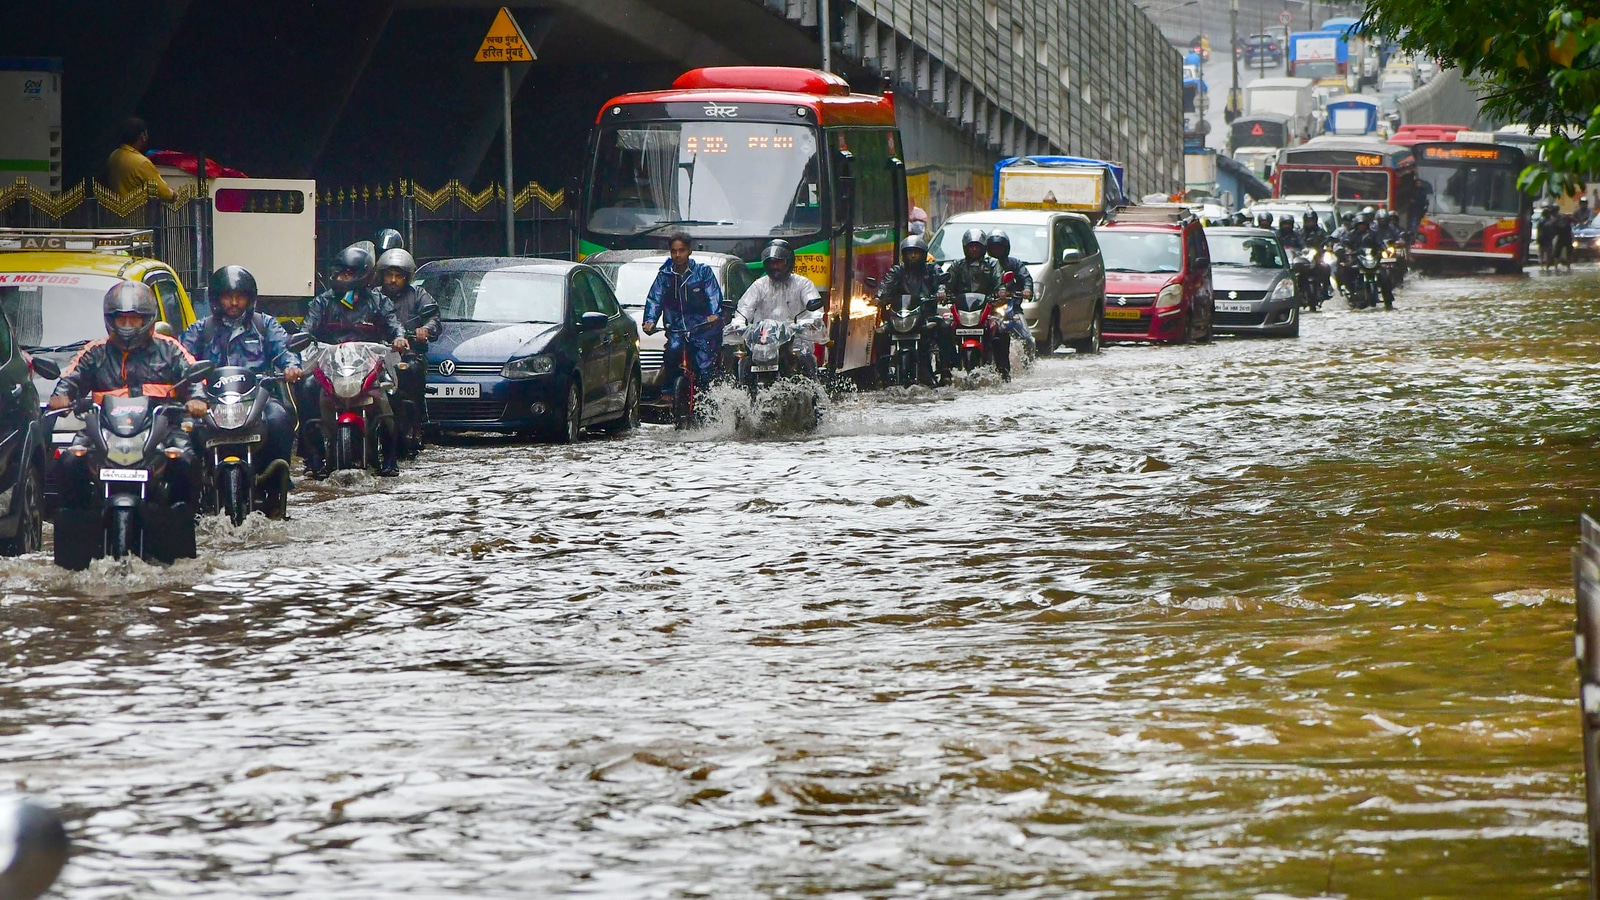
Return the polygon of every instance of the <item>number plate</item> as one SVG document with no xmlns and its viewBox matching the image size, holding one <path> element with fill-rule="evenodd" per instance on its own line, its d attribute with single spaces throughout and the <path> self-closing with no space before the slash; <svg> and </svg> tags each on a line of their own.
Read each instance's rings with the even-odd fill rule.
<svg viewBox="0 0 1600 900">
<path fill-rule="evenodd" d="M 231 438 L 227 437 L 219 438 L 214 438 L 207 440 L 205 445 L 206 449 L 233 444 L 251 444 L 263 441 L 263 436 L 259 434 L 253 434 L 243 438 Z"/>
<path fill-rule="evenodd" d="M 1215 304 L 1215 308 L 1218 312 L 1241 313 L 1249 313 L 1252 309 L 1251 304 L 1245 303 L 1226 303 L 1220 302 Z"/>
<path fill-rule="evenodd" d="M 779 366 L 775 364 L 770 365 L 753 365 L 750 367 L 750 371 L 755 372 L 773 372 L 778 370 Z"/>
<path fill-rule="evenodd" d="M 1107 308 L 1104 312 L 1104 317 L 1110 319 L 1138 319 L 1141 315 L 1141 311 L 1137 309 Z"/>
<path fill-rule="evenodd" d="M 125 469 L 104 468 L 100 469 L 100 479 L 105 482 L 147 482 L 150 474 L 148 470 L 140 469 Z"/>
<path fill-rule="evenodd" d="M 983 334 L 984 330 L 981 328 L 959 328 L 954 331 L 959 336 L 978 336 Z"/>
<path fill-rule="evenodd" d="M 436 384 L 430 383 L 425 386 L 425 397 L 436 399 L 479 399 L 481 395 L 481 385 L 474 383 L 452 384 Z"/>
</svg>

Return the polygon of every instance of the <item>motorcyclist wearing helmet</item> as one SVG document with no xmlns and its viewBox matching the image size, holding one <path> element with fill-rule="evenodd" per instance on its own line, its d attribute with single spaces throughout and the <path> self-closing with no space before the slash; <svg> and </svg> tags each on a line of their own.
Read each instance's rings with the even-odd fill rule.
<svg viewBox="0 0 1600 900">
<path fill-rule="evenodd" d="M 374 252 L 380 256 L 390 250 L 395 249 L 405 249 L 404 239 L 400 232 L 393 228 L 385 228 L 379 231 L 375 244 Z"/>
<path fill-rule="evenodd" d="M 803 372 L 809 377 L 816 375 L 815 344 L 825 339 L 821 332 L 822 312 L 807 309 L 808 302 L 821 299 L 816 286 L 809 278 L 793 274 L 794 252 L 786 241 L 775 239 L 764 248 L 761 257 L 764 275 L 753 283 L 741 297 L 729 328 L 741 332 L 750 325 L 764 321 L 796 322 L 802 328 L 792 347 Z"/>
<path fill-rule="evenodd" d="M 678 232 L 668 236 L 669 257 L 660 268 L 648 293 L 641 324 L 644 333 L 649 334 L 656 330 L 658 319 L 663 319 L 668 330 L 661 383 L 673 385 L 681 358 L 687 356 L 696 383 L 703 389 L 716 377 L 720 363 L 720 331 L 714 327 L 721 322 L 723 295 L 714 270 L 710 266 L 693 260 L 691 239 L 686 233 Z"/>
<path fill-rule="evenodd" d="M 1304 242 L 1296 230 L 1293 215 L 1284 214 L 1279 217 L 1275 234 L 1281 246 L 1286 250 L 1300 250 L 1304 248 Z"/>
<path fill-rule="evenodd" d="M 426 344 L 442 333 L 441 314 L 435 301 L 425 289 L 413 283 L 416 266 L 412 255 L 401 247 L 384 250 L 378 261 L 378 273 L 381 280 L 381 291 L 394 305 L 399 319 L 412 346 L 407 358 L 408 364 L 398 372 L 398 395 L 403 401 L 397 409 L 399 431 L 408 457 L 421 450 L 426 413 L 425 397 L 426 379 Z"/>
<path fill-rule="evenodd" d="M 188 369 L 196 360 L 176 338 L 154 332 L 159 316 L 158 300 L 151 288 L 139 281 L 122 281 L 105 293 L 102 306 L 107 338 L 88 343 L 66 366 L 48 402 L 49 409 L 63 409 L 79 398 L 91 398 L 97 402 L 105 395 L 162 397 L 187 396 L 188 386 L 178 386 Z M 63 453 L 63 506 L 76 509 L 87 508 L 93 500 L 91 479 L 82 457 Z M 175 462 L 167 467 L 171 497 L 190 497 L 186 468 Z M 207 411 L 204 400 L 190 399 L 185 406 L 191 416 L 201 416 Z"/>
<path fill-rule="evenodd" d="M 1331 267 L 1324 261 L 1322 251 L 1330 243 L 1330 236 L 1322 228 L 1320 218 L 1314 210 L 1309 209 L 1303 214 L 1300 236 L 1305 247 L 1317 251 L 1309 277 L 1316 283 L 1317 291 L 1310 296 L 1318 298 L 1325 298 L 1331 295 Z M 1319 307 L 1321 300 L 1317 299 L 1314 305 Z"/>
<path fill-rule="evenodd" d="M 962 236 L 964 258 L 952 265 L 946 277 L 945 292 L 950 296 L 968 293 L 981 293 L 992 301 L 997 301 L 1002 284 L 1002 275 L 999 264 L 987 255 L 986 244 L 987 236 L 981 229 L 968 229 Z M 1005 380 L 1010 380 L 1010 332 L 1004 328 L 991 331 L 991 347 L 996 368 Z M 950 355 L 954 358 L 953 341 Z"/>
<path fill-rule="evenodd" d="M 1261 228 L 1267 230 L 1273 230 L 1273 221 L 1272 214 L 1267 211 L 1263 210 L 1256 213 L 1254 223 L 1255 227 Z"/>
<path fill-rule="evenodd" d="M 1341 240 L 1341 266 L 1339 279 L 1342 284 L 1353 284 L 1360 276 L 1356 269 L 1356 254 L 1363 248 L 1373 249 L 1381 257 L 1387 244 L 1373 229 L 1377 211 L 1364 211 L 1356 217 L 1353 229 Z M 1394 301 L 1393 286 L 1389 273 L 1383 266 L 1379 267 L 1379 286 L 1385 306 L 1392 307 Z"/>
<path fill-rule="evenodd" d="M 1404 241 L 1404 236 L 1396 221 L 1396 217 L 1386 208 L 1381 208 L 1376 211 L 1373 229 L 1374 233 L 1383 241 Z"/>
<path fill-rule="evenodd" d="M 1036 343 L 1024 320 L 1022 311 L 1024 303 L 1034 298 L 1034 283 L 1027 264 L 1018 258 L 1011 255 L 1011 243 L 1005 231 L 998 229 L 988 235 L 985 246 L 989 256 L 994 259 L 1001 269 L 1002 289 L 1007 295 L 1009 306 L 1007 313 L 1007 326 L 1013 336 L 1025 342 L 1030 352 L 1036 352 Z M 1012 276 L 1008 285 L 1005 281 L 1007 275 Z"/>
<path fill-rule="evenodd" d="M 928 258 L 928 244 L 922 235 L 911 235 L 900 241 L 899 262 L 888 269 L 877 291 L 876 297 L 880 310 L 896 304 L 902 295 L 920 299 L 923 309 L 923 318 L 940 345 L 939 375 L 941 382 L 947 382 L 954 353 L 948 326 L 937 314 L 937 299 L 942 291 L 942 278 L 937 267 Z M 875 338 L 873 359 L 880 361 L 887 360 L 890 340 L 884 334 Z"/>
<path fill-rule="evenodd" d="M 1303 214 L 1300 232 L 1301 239 L 1305 246 L 1320 249 L 1328 240 L 1328 233 L 1322 228 L 1320 218 L 1314 210 L 1309 209 Z"/>
<path fill-rule="evenodd" d="M 211 316 L 191 325 L 181 337 L 181 344 L 197 359 L 208 360 L 218 367 L 242 367 L 261 377 L 281 369 L 285 381 L 293 384 L 302 378 L 301 358 L 287 347 L 288 334 L 274 317 L 257 312 L 258 290 L 254 276 L 243 267 L 230 265 L 216 269 L 210 280 Z M 295 423 L 288 410 L 277 397 L 269 394 L 262 414 L 268 433 L 264 449 L 269 461 L 281 459 L 286 466 L 290 462 L 295 434 Z"/>
<path fill-rule="evenodd" d="M 356 341 L 384 343 L 400 353 L 411 349 L 392 301 L 368 286 L 375 270 L 373 255 L 362 247 L 352 245 L 339 253 L 330 277 L 331 288 L 313 298 L 301 326 L 322 345 Z M 299 397 L 301 416 L 301 447 L 309 474 L 318 478 L 326 474 L 325 449 L 335 427 L 335 412 L 315 383 L 307 379 Z M 398 475 L 398 450 L 393 410 L 386 392 L 373 389 L 382 452 L 381 475 Z"/>
</svg>

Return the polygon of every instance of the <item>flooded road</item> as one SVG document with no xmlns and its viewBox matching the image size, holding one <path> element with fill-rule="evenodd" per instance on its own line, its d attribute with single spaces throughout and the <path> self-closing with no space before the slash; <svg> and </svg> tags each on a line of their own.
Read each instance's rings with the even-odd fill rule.
<svg viewBox="0 0 1600 900">
<path fill-rule="evenodd" d="M 0 566 L 0 777 L 63 807 L 80 847 L 58 893 L 76 898 L 206 896 L 1279 898 L 1578 897 L 1586 876 L 1569 559 L 1578 514 L 1600 489 L 1600 293 L 1591 268 L 1570 276 L 1413 281 L 1395 312 L 1328 309 L 1308 318 L 1299 339 L 1111 349 L 1096 358 L 1059 354 L 1007 385 L 845 398 L 813 438 L 753 441 L 659 429 L 563 449 L 482 440 L 431 450 L 397 482 L 303 486 L 288 522 L 203 534 L 201 558 L 172 568 L 61 574 L 42 555 Z"/>
</svg>

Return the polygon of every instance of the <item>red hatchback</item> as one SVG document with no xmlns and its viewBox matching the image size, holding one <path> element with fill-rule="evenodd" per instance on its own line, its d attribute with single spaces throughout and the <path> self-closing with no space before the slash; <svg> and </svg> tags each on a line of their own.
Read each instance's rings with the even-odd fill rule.
<svg viewBox="0 0 1600 900">
<path fill-rule="evenodd" d="M 1149 206 L 1120 209 L 1111 220 L 1095 229 L 1105 262 L 1106 290 L 1103 336 L 1108 341 L 1137 340 L 1171 342 L 1208 341 L 1212 335 L 1214 304 L 1208 245 L 1199 221 L 1185 208 L 1173 206 Z"/>
</svg>

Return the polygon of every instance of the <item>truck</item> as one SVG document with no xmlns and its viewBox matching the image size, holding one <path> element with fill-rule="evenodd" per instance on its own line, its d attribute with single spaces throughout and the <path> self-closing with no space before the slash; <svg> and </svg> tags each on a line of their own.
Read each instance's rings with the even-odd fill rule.
<svg viewBox="0 0 1600 900">
<path fill-rule="evenodd" d="M 1061 210 L 1082 213 L 1094 223 L 1101 221 L 1110 211 L 1127 204 L 1124 189 L 1124 171 L 1122 166 L 1097 159 L 1065 156 L 1035 156 L 1002 159 L 995 167 L 993 209 Z"/>
<path fill-rule="evenodd" d="M 1308 78 L 1269 78 L 1255 80 L 1245 88 L 1245 116 L 1253 117 L 1271 114 L 1288 117 L 1287 146 L 1295 146 L 1312 136 L 1315 81 Z"/>
<path fill-rule="evenodd" d="M 1286 73 L 1289 77 L 1310 78 L 1319 85 L 1336 85 L 1342 88 L 1347 88 L 1349 48 L 1342 31 L 1314 31 L 1290 34 Z"/>
</svg>

